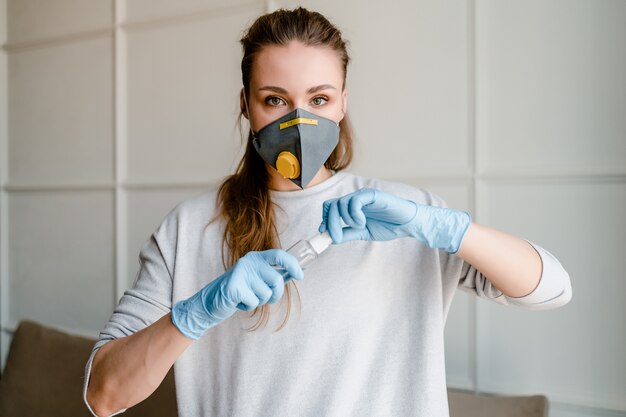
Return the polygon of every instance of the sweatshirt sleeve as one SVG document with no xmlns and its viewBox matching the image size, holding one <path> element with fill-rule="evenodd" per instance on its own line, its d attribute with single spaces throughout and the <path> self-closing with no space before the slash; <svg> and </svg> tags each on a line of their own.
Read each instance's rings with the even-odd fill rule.
<svg viewBox="0 0 626 417">
<path fill-rule="evenodd" d="M 524 297 L 511 297 L 506 295 L 493 286 L 489 280 L 473 266 L 463 260 L 460 279 L 458 286 L 461 290 L 474 293 L 480 297 L 492 300 L 503 305 L 515 305 L 530 310 L 543 310 L 556 308 L 566 304 L 571 300 L 572 292 L 570 279 L 568 274 L 557 259 L 548 251 L 535 243 L 528 241 L 539 254 L 542 262 L 542 271 L 539 283 L 533 291 Z"/>
<path fill-rule="evenodd" d="M 83 399 L 90 412 L 96 416 L 89 404 L 86 396 L 93 360 L 96 353 L 102 346 L 112 340 L 128 336 L 150 325 L 171 311 L 172 289 L 172 273 L 173 257 L 172 242 L 176 242 L 175 227 L 168 227 L 167 219 L 148 240 L 141 249 L 139 256 L 140 268 L 133 285 L 131 289 L 125 291 L 111 317 L 101 333 L 86 364 L 83 392 Z M 111 415 L 117 415 L 127 410 L 123 409 Z"/>
<path fill-rule="evenodd" d="M 530 241 L 526 240 L 539 254 L 542 262 L 542 273 L 537 287 L 530 293 L 522 297 L 509 297 L 500 291 L 479 271 L 473 266 L 456 255 L 441 250 L 442 274 L 450 297 L 454 287 L 504 305 L 514 305 L 530 310 L 543 310 L 556 308 L 568 303 L 572 296 L 572 289 L 569 275 L 554 255 L 542 247 Z M 440 207 L 449 207 L 440 196 L 428 191 L 424 203 Z"/>
</svg>

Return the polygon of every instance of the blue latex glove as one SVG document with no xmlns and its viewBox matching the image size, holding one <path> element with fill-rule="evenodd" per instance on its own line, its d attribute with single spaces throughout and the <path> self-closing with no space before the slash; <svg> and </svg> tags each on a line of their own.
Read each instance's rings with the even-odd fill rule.
<svg viewBox="0 0 626 417">
<path fill-rule="evenodd" d="M 196 340 L 202 336 L 206 330 L 222 322 L 234 314 L 237 308 L 248 312 L 268 302 L 273 304 L 282 297 L 284 290 L 285 276 L 299 280 L 304 278 L 303 272 L 295 257 L 283 250 L 276 249 L 257 252 L 250 252 L 238 260 L 230 269 L 189 298 L 175 304 L 172 309 L 171 314 L 173 324 L 187 337 Z M 281 274 L 274 266 L 278 267 L 289 274 Z"/>
<path fill-rule="evenodd" d="M 374 189 L 365 188 L 340 198 L 328 200 L 323 205 L 323 220 L 319 228 L 320 232 L 328 231 L 335 244 L 353 240 L 370 240 L 383 241 L 410 236 L 414 237 L 431 248 L 443 249 L 451 253 L 456 253 L 471 222 L 471 217 L 469 213 L 452 209 L 418 204 L 414 202 Z M 348 226 L 342 228 L 342 220 Z"/>
</svg>

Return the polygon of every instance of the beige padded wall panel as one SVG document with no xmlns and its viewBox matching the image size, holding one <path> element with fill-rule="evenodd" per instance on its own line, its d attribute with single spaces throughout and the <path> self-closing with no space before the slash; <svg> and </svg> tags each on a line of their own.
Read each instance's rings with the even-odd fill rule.
<svg viewBox="0 0 626 417">
<path fill-rule="evenodd" d="M 534 241 L 554 254 L 570 274 L 573 288 L 573 300 L 561 309 L 539 312 L 530 312 L 515 308 L 505 308 L 489 302 L 479 302 L 477 314 L 479 369 L 479 389 L 489 392 L 545 393 L 554 400 L 626 410 L 624 391 L 626 384 L 626 338 L 624 294 L 626 290 L 624 249 L 626 245 L 624 207 L 626 203 L 626 182 L 607 183 L 559 183 L 539 182 L 529 184 L 493 183 L 485 186 L 482 201 L 488 214 L 487 224 Z"/>
<path fill-rule="evenodd" d="M 7 0 L 8 18 L 8 43 L 20 43 L 54 37 L 70 35 L 78 33 L 104 29 L 110 29 L 113 21 L 113 0 Z"/>
<path fill-rule="evenodd" d="M 23 184 L 72 184 L 111 183 L 113 174 L 112 63 L 112 38 L 107 36 L 38 48 L 16 51 L 9 54 L 9 181 L 12 185 Z"/>
<path fill-rule="evenodd" d="M 478 94 L 477 123 L 480 146 L 481 169 L 488 172 L 514 171 L 521 172 L 534 171 L 580 173 L 604 171 L 626 172 L 626 62 L 624 43 L 626 36 L 626 2 L 622 0 L 559 0 L 555 1 L 479 0 L 477 4 L 477 54 Z"/>
<path fill-rule="evenodd" d="M 131 182 L 207 181 L 221 177 L 231 172 L 236 163 L 235 158 L 241 142 L 239 133 L 235 130 L 239 104 L 239 92 L 241 88 L 241 74 L 239 68 L 241 53 L 238 41 L 242 29 L 261 9 L 160 27 L 133 29 L 128 34 L 128 175 Z"/>
<path fill-rule="evenodd" d="M 95 336 L 109 317 L 113 303 L 113 206 L 112 193 L 105 191 L 82 192 L 18 192 L 9 194 L 9 233 L 10 281 L 10 321 L 15 324 L 21 319 L 30 319 L 58 327 L 91 333 Z"/>
</svg>

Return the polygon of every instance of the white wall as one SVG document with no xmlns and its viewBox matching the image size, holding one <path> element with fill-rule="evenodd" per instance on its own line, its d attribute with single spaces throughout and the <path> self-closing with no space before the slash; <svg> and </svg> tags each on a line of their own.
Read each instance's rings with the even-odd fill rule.
<svg viewBox="0 0 626 417">
<path fill-rule="evenodd" d="M 26 317 L 70 331 L 95 337 L 136 272 L 138 249 L 175 203 L 202 190 L 232 170 L 239 154 L 239 134 L 234 130 L 238 104 L 240 48 L 238 42 L 243 29 L 263 10 L 299 4 L 321 11 L 340 26 L 351 43 L 352 64 L 348 76 L 350 112 L 358 134 L 355 173 L 403 181 L 439 192 L 451 206 L 472 211 L 475 220 L 533 240 L 553 252 L 570 272 L 574 291 L 572 303 L 558 310 L 536 313 L 506 308 L 459 293 L 446 328 L 448 385 L 483 392 L 549 395 L 553 417 L 626 416 L 626 288 L 625 271 L 626 222 L 622 213 L 626 198 L 626 2 L 622 0 L 470 0 L 464 1 L 416 0 L 370 3 L 324 0 L 305 1 L 147 0 L 1 0 L 0 5 L 8 17 L 8 39 L 0 57 L 2 65 L 8 55 L 8 81 L 0 64 L 0 297 L 2 359 L 17 321 Z"/>
</svg>

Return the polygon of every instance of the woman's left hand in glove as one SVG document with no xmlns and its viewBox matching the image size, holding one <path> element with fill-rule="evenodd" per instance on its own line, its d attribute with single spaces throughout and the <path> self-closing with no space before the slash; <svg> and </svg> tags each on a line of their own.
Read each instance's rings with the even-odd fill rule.
<svg viewBox="0 0 626 417">
<path fill-rule="evenodd" d="M 325 201 L 323 205 L 323 219 L 319 228 L 320 232 L 328 231 L 335 244 L 355 240 L 384 241 L 408 236 L 413 237 L 432 248 L 443 249 L 453 254 L 458 251 L 462 240 L 471 223 L 471 215 L 467 212 L 448 208 L 423 205 L 372 188 L 365 188 L 342 197 Z M 348 226 L 343 227 L 342 220 Z"/>
</svg>

